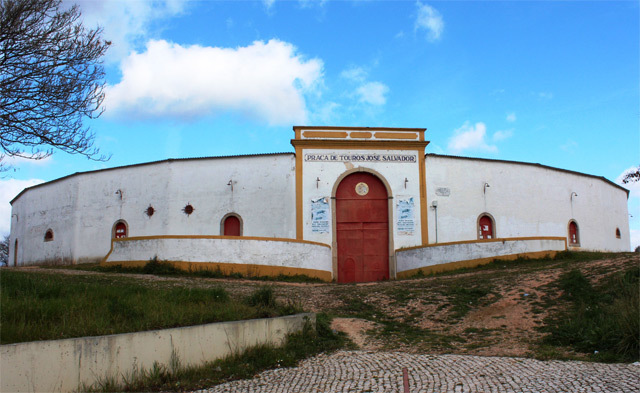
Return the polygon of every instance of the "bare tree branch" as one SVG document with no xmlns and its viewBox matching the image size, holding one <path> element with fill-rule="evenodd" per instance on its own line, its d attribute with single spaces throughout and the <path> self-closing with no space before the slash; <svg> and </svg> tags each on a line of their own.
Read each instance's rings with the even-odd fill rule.
<svg viewBox="0 0 640 393">
<path fill-rule="evenodd" d="M 101 60 L 111 42 L 101 40 L 102 29 L 88 30 L 81 25 L 79 8 L 75 5 L 66 11 L 60 10 L 61 0 L 0 0 L 0 149 L 0 156 L 42 159 L 52 154 L 55 148 L 73 154 L 80 154 L 95 160 L 107 160 L 93 145 L 95 136 L 82 122 L 85 117 L 92 119 L 100 116 L 103 111 L 101 107 L 104 97 L 104 71 Z"/>
<path fill-rule="evenodd" d="M 626 184 L 640 181 L 640 166 L 634 170 L 627 173 L 625 175 L 622 180 L 622 183 Z"/>
</svg>

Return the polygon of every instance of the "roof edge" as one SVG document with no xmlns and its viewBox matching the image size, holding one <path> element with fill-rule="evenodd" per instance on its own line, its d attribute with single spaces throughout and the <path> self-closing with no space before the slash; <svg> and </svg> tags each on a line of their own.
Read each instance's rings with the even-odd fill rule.
<svg viewBox="0 0 640 393">
<path fill-rule="evenodd" d="M 533 166 L 546 169 L 558 171 L 571 174 L 578 175 L 601 180 L 609 184 L 626 192 L 628 199 L 630 192 L 630 190 L 604 177 L 565 169 L 550 166 L 537 163 L 532 163 L 528 162 L 496 159 L 469 157 L 431 153 L 427 153 L 424 157 L 429 156 L 450 158 L 467 160 L 471 160 L 493 162 L 516 164 L 522 165 Z"/>
<path fill-rule="evenodd" d="M 57 182 L 80 175 L 129 168 L 166 163 L 177 161 L 191 161 L 216 159 L 237 158 L 243 157 L 248 158 L 254 157 L 277 156 L 288 155 L 295 156 L 295 153 L 291 152 L 283 152 L 279 153 L 269 153 L 247 154 L 220 156 L 197 157 L 185 158 L 170 158 L 161 160 L 125 165 L 108 168 L 99 169 L 87 171 L 77 172 L 52 180 L 25 188 L 9 202 L 11 205 L 26 191 Z"/>
</svg>

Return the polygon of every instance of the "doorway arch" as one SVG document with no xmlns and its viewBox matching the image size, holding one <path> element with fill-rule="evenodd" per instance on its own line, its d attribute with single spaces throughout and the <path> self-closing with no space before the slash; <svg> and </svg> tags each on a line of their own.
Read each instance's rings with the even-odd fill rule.
<svg viewBox="0 0 640 393">
<path fill-rule="evenodd" d="M 360 171 L 349 174 L 344 177 L 337 186 L 335 194 L 335 209 L 337 260 L 337 274 L 338 282 L 360 282 L 384 280 L 389 278 L 389 197 L 387 189 L 382 180 L 371 173 Z"/>
</svg>

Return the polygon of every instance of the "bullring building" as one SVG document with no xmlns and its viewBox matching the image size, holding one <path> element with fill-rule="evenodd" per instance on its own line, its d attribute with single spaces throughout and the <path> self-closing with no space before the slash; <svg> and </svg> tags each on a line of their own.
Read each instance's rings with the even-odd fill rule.
<svg viewBox="0 0 640 393">
<path fill-rule="evenodd" d="M 630 242 L 627 206 L 628 190 L 602 177 L 532 163 L 426 154 L 425 128 L 324 127 L 294 126 L 293 153 L 173 159 L 77 173 L 25 189 L 12 200 L 9 265 L 102 263 L 109 265 L 140 266 L 155 257 L 185 269 L 212 269 L 258 276 L 302 274 L 328 281 L 355 282 L 391 279 L 485 263 L 497 258 L 538 257 L 566 250 L 628 251 Z"/>
</svg>

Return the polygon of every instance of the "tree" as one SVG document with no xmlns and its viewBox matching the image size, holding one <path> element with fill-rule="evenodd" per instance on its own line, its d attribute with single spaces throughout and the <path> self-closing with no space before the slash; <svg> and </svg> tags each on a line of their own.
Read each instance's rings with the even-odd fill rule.
<svg viewBox="0 0 640 393">
<path fill-rule="evenodd" d="M 84 118 L 97 118 L 103 111 L 101 105 L 104 98 L 104 71 L 101 60 L 111 42 L 101 40 L 102 29 L 88 30 L 81 25 L 79 8 L 75 5 L 67 10 L 61 10 L 61 0 L 0 0 L 0 147 L 0 160 L 5 156 L 41 159 L 51 155 L 55 149 L 83 155 L 98 160 L 106 160 L 93 145 L 95 135 L 81 123 Z"/>
<path fill-rule="evenodd" d="M 625 184 L 636 182 L 640 182 L 640 165 L 639 167 L 626 173 L 623 177 L 622 182 Z"/>
<path fill-rule="evenodd" d="M 9 256 L 9 244 L 10 240 L 9 235 L 6 235 L 2 241 L 0 241 L 0 266 L 4 266 L 8 264 Z"/>
</svg>

